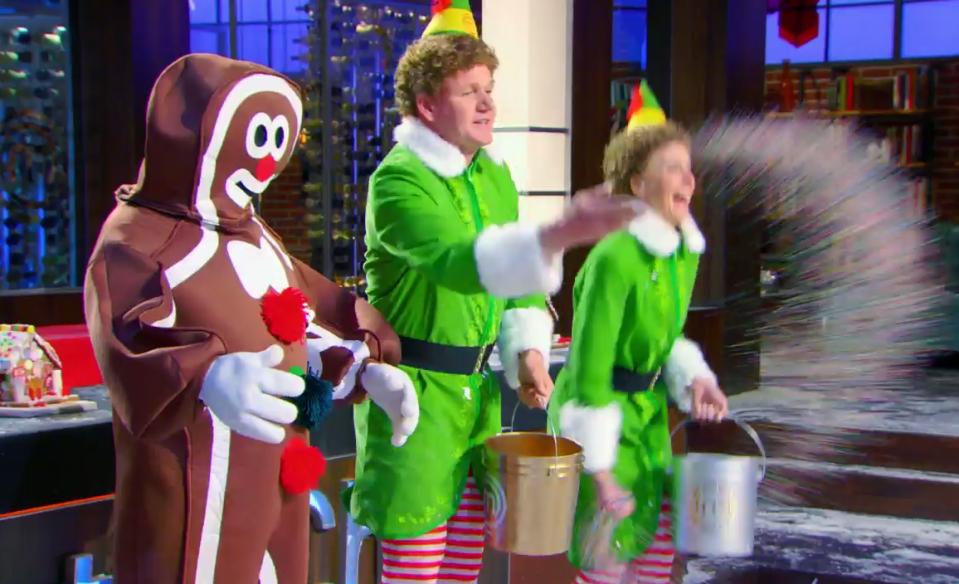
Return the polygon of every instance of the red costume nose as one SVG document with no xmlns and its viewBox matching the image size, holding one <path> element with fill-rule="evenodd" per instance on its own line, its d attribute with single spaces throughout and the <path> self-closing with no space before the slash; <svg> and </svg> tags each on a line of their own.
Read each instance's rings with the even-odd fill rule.
<svg viewBox="0 0 959 584">
<path fill-rule="evenodd" d="M 276 163 L 274 159 L 271 155 L 267 155 L 257 163 L 255 174 L 256 178 L 261 183 L 266 181 L 272 179 L 275 173 Z"/>
</svg>

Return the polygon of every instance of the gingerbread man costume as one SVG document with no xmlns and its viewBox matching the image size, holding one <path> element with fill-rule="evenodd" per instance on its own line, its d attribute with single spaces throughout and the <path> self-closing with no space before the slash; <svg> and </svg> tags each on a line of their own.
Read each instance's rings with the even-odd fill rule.
<svg viewBox="0 0 959 584">
<path fill-rule="evenodd" d="M 266 68 L 213 55 L 189 55 L 172 64 L 157 80 L 150 100 L 145 158 L 137 185 L 120 188 L 118 205 L 105 222 L 89 264 L 85 286 L 86 315 L 96 355 L 112 399 L 117 463 L 115 581 L 134 584 L 303 584 L 308 578 L 309 490 L 323 458 L 309 455 L 309 434 L 295 401 L 311 386 L 307 376 L 331 389 L 333 400 L 357 401 L 367 396 L 394 421 L 394 444 L 401 447 L 418 422 L 418 403 L 407 376 L 389 364 L 399 363 L 399 342 L 394 332 L 375 309 L 288 255 L 280 240 L 254 212 L 251 203 L 290 160 L 302 123 L 301 92 L 290 80 Z M 306 488 L 293 486 L 290 475 L 313 480 Z M 287 311 L 267 310 L 269 301 Z"/>
</svg>

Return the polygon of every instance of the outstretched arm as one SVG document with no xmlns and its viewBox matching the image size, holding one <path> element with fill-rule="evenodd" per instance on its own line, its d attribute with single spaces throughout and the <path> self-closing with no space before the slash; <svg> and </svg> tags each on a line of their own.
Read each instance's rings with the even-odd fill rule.
<svg viewBox="0 0 959 584">
<path fill-rule="evenodd" d="M 400 359 L 400 347 L 398 337 L 382 315 L 367 302 L 346 289 L 335 284 L 301 261 L 294 258 L 294 266 L 305 287 L 304 291 L 316 316 L 307 332 L 311 369 L 322 372 L 322 378 L 334 384 L 334 400 L 360 401 L 366 397 L 360 378 L 367 364 L 380 362 L 398 366 Z"/>
<path fill-rule="evenodd" d="M 150 257 L 125 244 L 106 244 L 88 267 L 84 288 L 85 315 L 97 361 L 110 394 L 113 407 L 124 426 L 137 437 L 163 440 L 193 420 L 203 411 L 198 396 L 207 370 L 214 359 L 226 353 L 225 343 L 214 333 L 207 330 L 156 326 L 175 311 L 171 290 L 160 265 Z"/>
<path fill-rule="evenodd" d="M 432 282 L 463 294 L 476 294 L 486 292 L 501 298 L 516 298 L 534 294 L 553 292 L 562 284 L 562 268 L 561 253 L 548 252 L 541 240 L 541 227 L 516 223 L 489 226 L 478 235 L 469 234 L 460 223 L 450 222 L 441 210 L 439 196 L 447 196 L 446 190 L 431 192 L 428 185 L 422 185 L 422 175 L 402 165 L 386 165 L 378 170 L 371 183 L 367 214 L 369 236 L 393 255 L 402 259 Z"/>
</svg>

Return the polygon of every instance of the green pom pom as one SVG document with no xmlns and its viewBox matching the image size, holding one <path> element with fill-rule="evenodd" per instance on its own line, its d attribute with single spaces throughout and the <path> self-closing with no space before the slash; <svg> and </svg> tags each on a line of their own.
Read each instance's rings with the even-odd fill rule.
<svg viewBox="0 0 959 584">
<path fill-rule="evenodd" d="M 298 409 L 298 416 L 294 423 L 309 430 L 314 430 L 332 409 L 332 401 L 333 385 L 328 381 L 320 379 L 311 372 L 303 373 L 301 368 L 293 367 L 291 373 L 300 375 L 305 380 L 305 390 L 299 397 L 289 399 Z M 297 373 L 293 370 L 300 370 Z"/>
</svg>

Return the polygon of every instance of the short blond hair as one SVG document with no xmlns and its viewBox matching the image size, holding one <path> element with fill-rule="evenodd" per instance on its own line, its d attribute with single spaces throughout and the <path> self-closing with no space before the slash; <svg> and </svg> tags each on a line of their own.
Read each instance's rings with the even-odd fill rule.
<svg viewBox="0 0 959 584">
<path fill-rule="evenodd" d="M 418 40 L 411 44 L 399 61 L 395 75 L 395 97 L 397 109 L 403 117 L 417 116 L 416 95 L 436 96 L 441 84 L 450 76 L 483 64 L 494 73 L 499 64 L 494 50 L 481 40 L 466 34 L 434 34 Z"/>
<path fill-rule="evenodd" d="M 672 142 L 680 142 L 689 145 L 691 140 L 689 133 L 679 125 L 668 120 L 665 124 L 645 126 L 621 132 L 611 140 L 604 153 L 603 170 L 606 182 L 610 182 L 614 193 L 623 194 L 631 193 L 631 179 L 645 171 L 651 157 L 658 149 Z"/>
</svg>

